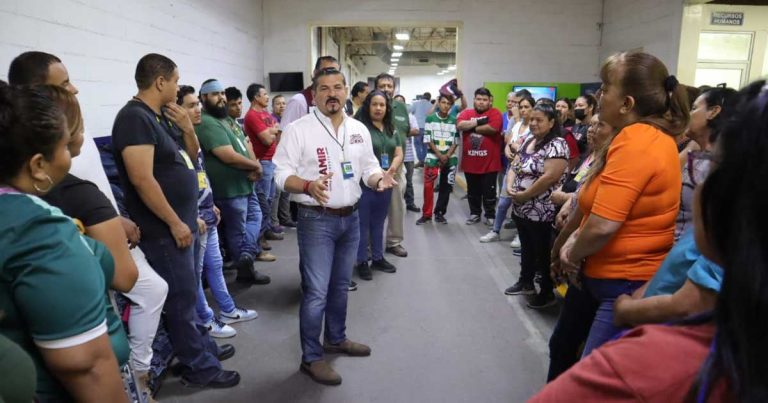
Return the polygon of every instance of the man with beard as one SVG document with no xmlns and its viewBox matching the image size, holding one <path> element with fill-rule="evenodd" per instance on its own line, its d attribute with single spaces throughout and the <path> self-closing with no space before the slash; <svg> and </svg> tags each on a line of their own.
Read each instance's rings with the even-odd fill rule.
<svg viewBox="0 0 768 403">
<path fill-rule="evenodd" d="M 215 199 L 215 204 L 219 207 L 224 228 L 226 250 L 230 257 L 236 264 L 238 281 L 253 284 L 268 284 L 271 280 L 268 276 L 258 273 L 253 266 L 254 260 L 274 260 L 274 256 L 267 254 L 260 250 L 257 240 L 261 223 L 262 214 L 253 183 L 260 178 L 262 171 L 260 163 L 251 157 L 253 153 L 249 142 L 235 120 L 228 116 L 224 86 L 217 80 L 211 79 L 204 82 L 200 91 L 200 98 L 203 104 L 202 122 L 195 128 L 206 162 L 206 172 L 209 178 Z"/>
<path fill-rule="evenodd" d="M 275 174 L 278 187 L 292 194 L 292 199 L 299 204 L 297 231 L 302 285 L 302 301 L 300 309 L 300 335 L 303 354 L 300 369 L 318 383 L 337 386 L 343 380 L 323 358 L 323 353 L 342 353 L 351 356 L 369 356 L 371 351 L 368 346 L 349 340 L 346 336 L 346 321 L 348 289 L 360 237 L 357 204 L 362 192 L 361 185 L 379 191 L 383 191 L 397 184 L 391 175 L 382 171 L 374 154 L 369 131 L 361 122 L 346 116 L 343 109 L 347 94 L 345 77 L 336 69 L 322 69 L 313 78 L 312 93 L 317 109 L 287 127 L 278 145 L 274 160 L 277 169 Z M 324 333 L 324 343 L 320 342 L 320 332 Z"/>
<path fill-rule="evenodd" d="M 470 225 L 481 221 L 481 212 L 485 212 L 485 224 L 492 226 L 495 216 L 496 194 L 496 176 L 501 167 L 500 155 L 503 139 L 501 132 L 503 121 L 500 111 L 492 107 L 492 95 L 487 88 L 482 87 L 475 90 L 474 101 L 474 108 L 462 111 L 457 118 L 457 129 L 462 132 L 462 154 L 461 167 L 465 174 L 467 184 L 470 215 L 465 224 Z"/>
<path fill-rule="evenodd" d="M 401 244 L 404 239 L 404 232 L 403 225 L 405 209 L 405 204 L 404 195 L 407 182 L 405 176 L 404 171 L 401 166 L 396 176 L 397 182 L 400 184 L 393 189 L 391 202 L 388 213 L 388 219 L 386 239 L 386 252 L 399 257 L 407 257 L 408 254 L 406 250 Z M 393 76 L 385 73 L 377 75 L 374 83 L 375 88 L 387 94 L 392 108 L 392 122 L 396 130 L 397 135 L 401 136 L 402 142 L 405 145 L 411 129 L 409 115 L 405 104 L 394 99 L 395 85 L 395 80 Z"/>
</svg>

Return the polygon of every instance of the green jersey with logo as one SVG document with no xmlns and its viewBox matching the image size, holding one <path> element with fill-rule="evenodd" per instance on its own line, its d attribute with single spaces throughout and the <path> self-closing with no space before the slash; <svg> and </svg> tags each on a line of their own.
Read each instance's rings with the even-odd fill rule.
<svg viewBox="0 0 768 403">
<path fill-rule="evenodd" d="M 441 153 L 445 153 L 454 145 L 459 144 L 459 135 L 456 126 L 456 117 L 449 114 L 445 119 L 436 112 L 426 118 L 424 133 L 424 144 L 432 143 Z M 424 162 L 426 167 L 437 167 L 439 164 L 439 160 L 429 147 Z M 458 157 L 455 152 L 449 159 L 449 165 L 454 166 L 458 164 Z"/>
</svg>

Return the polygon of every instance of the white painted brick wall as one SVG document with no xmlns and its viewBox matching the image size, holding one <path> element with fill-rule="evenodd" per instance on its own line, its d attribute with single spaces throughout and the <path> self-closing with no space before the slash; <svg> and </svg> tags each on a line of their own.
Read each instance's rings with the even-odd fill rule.
<svg viewBox="0 0 768 403">
<path fill-rule="evenodd" d="M 338 24 L 406 22 L 426 25 L 463 21 L 463 29 L 459 37 L 460 57 L 458 63 L 462 87 L 471 92 L 485 81 L 554 81 L 577 82 L 593 81 L 597 79 L 599 32 L 597 28 L 601 11 L 601 0 L 377 0 L 339 0 L 331 1 L 277 0 L 264 0 L 264 72 L 304 70 L 307 81 L 311 63 L 310 57 L 308 24 Z"/>
<path fill-rule="evenodd" d="M 243 93 L 250 82 L 264 82 L 263 61 L 262 0 L 142 0 L 118 1 L 104 0 L 0 0 L 0 78 L 7 81 L 7 68 L 14 57 L 27 50 L 42 50 L 59 56 L 68 68 L 72 81 L 80 90 L 79 99 L 84 111 L 87 129 L 94 136 L 110 135 L 115 114 L 136 91 L 134 76 L 135 66 L 140 57 L 151 52 L 164 54 L 174 60 L 180 69 L 181 83 L 193 85 L 197 90 L 204 79 L 219 78 L 225 86 L 236 85 Z"/>
<path fill-rule="evenodd" d="M 600 51 L 600 61 L 614 53 L 639 48 L 658 57 L 664 62 L 671 73 L 675 74 L 677 69 L 683 10 L 683 0 L 605 0 L 605 23 L 603 33 L 603 42 Z"/>
</svg>

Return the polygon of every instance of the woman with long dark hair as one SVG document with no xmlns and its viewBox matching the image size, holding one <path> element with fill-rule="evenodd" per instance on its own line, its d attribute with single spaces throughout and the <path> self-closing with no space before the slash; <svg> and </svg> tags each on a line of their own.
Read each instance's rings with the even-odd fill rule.
<svg viewBox="0 0 768 403">
<path fill-rule="evenodd" d="M 391 188 L 380 193 L 370 189 L 366 186 L 361 186 L 363 192 L 359 202 L 360 240 L 358 248 L 356 269 L 361 279 L 366 280 L 372 280 L 372 268 L 387 273 L 395 273 L 397 268 L 383 257 L 384 244 L 384 223 L 387 217 L 392 192 Z M 381 167 L 394 175 L 398 170 L 403 161 L 404 154 L 402 141 L 392 123 L 392 109 L 391 102 L 383 92 L 375 90 L 368 95 L 355 116 L 360 121 L 370 130 L 373 149 Z M 371 266 L 368 265 L 368 249 L 369 243 L 371 250 Z"/>
<path fill-rule="evenodd" d="M 561 126 L 565 129 L 570 129 L 574 126 L 575 122 L 573 118 L 573 102 L 568 98 L 564 97 L 557 100 L 555 105 L 558 112 L 559 121 L 561 122 Z"/>
<path fill-rule="evenodd" d="M 553 283 L 549 274 L 551 245 L 553 232 L 552 228 L 557 210 L 550 197 L 553 191 L 562 184 L 569 156 L 567 143 L 561 136 L 561 129 L 557 117 L 557 112 L 552 105 L 544 103 L 534 107 L 530 117 L 530 134 L 520 147 L 507 178 L 507 187 L 512 201 L 513 217 L 517 226 L 522 248 L 521 271 L 518 282 L 505 290 L 505 294 L 510 295 L 524 294 L 529 295 L 535 294 L 534 277 L 537 272 L 541 274 L 540 292 L 527 305 L 532 308 L 543 308 L 554 303 Z"/>
<path fill-rule="evenodd" d="M 755 403 L 768 401 L 768 349 L 765 342 L 768 337 L 768 301 L 765 297 L 768 283 L 768 214 L 764 207 L 768 189 L 764 186 L 768 168 L 768 90 L 764 80 L 752 84 L 741 91 L 741 102 L 735 108 L 740 114 L 727 122 L 719 138 L 713 155 L 698 160 L 708 161 L 709 170 L 701 175 L 704 181 L 697 186 L 694 195 L 694 221 L 695 241 L 702 254 L 724 268 L 724 278 L 713 314 L 692 318 L 675 325 L 646 325 L 633 330 L 617 341 L 599 348 L 532 398 L 531 402 L 551 402 L 566 396 L 572 401 L 665 401 L 710 402 L 733 401 Z"/>
<path fill-rule="evenodd" d="M 579 194 L 579 207 L 585 217 L 578 230 L 573 233 L 560 252 L 560 267 L 567 273 L 582 273 L 586 288 L 600 303 L 584 349 L 584 356 L 615 336 L 621 330 L 613 324 L 613 302 L 619 295 L 632 293 L 653 276 L 673 244 L 674 226 L 680 200 L 681 176 L 674 137 L 684 131 L 689 121 L 688 101 L 684 90 L 659 59 L 647 53 L 620 53 L 609 58 L 601 69 L 602 86 L 600 104 L 600 118 L 620 131 L 609 148 L 605 165 L 601 170 L 593 170 Z"/>
</svg>

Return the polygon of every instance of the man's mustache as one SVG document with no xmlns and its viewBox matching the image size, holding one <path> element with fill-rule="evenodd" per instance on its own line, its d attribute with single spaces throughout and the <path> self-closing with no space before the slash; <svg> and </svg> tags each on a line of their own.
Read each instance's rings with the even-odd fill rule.
<svg viewBox="0 0 768 403">
<path fill-rule="evenodd" d="M 334 97 L 330 97 L 326 100 L 326 104 L 327 104 L 332 101 L 337 101 L 335 102 L 340 103 L 339 99 Z"/>
</svg>

